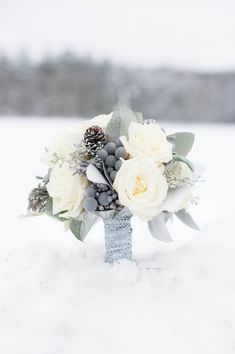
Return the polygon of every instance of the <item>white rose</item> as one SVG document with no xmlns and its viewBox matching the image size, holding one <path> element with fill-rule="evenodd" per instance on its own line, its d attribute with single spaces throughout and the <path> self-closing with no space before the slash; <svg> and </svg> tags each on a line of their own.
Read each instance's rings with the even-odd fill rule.
<svg viewBox="0 0 235 354">
<path fill-rule="evenodd" d="M 168 162 L 172 159 L 172 145 L 167 141 L 166 134 L 162 130 L 158 124 L 147 124 L 145 125 L 133 122 L 129 125 L 129 140 L 125 137 L 121 137 L 121 140 L 126 150 L 131 157 L 135 157 L 139 156 L 144 157 L 150 157 L 159 163 Z"/>
<path fill-rule="evenodd" d="M 81 141 L 82 137 L 81 129 L 79 128 L 80 129 L 75 129 L 74 132 L 71 132 L 63 134 L 59 136 L 55 139 L 53 144 L 49 147 L 46 150 L 42 156 L 41 155 L 40 162 L 41 162 L 51 167 L 54 166 L 55 162 L 54 162 L 56 159 L 54 155 L 56 154 L 57 157 L 62 160 L 66 159 L 74 150 L 74 144 L 78 143 Z"/>
<path fill-rule="evenodd" d="M 112 116 L 112 112 L 109 114 L 102 114 L 95 117 L 89 120 L 87 120 L 81 125 L 81 129 L 84 135 L 86 129 L 90 127 L 91 126 L 96 126 L 94 125 L 101 127 L 105 131 L 106 128 Z"/>
<path fill-rule="evenodd" d="M 118 193 L 121 204 L 126 207 L 135 215 L 145 221 L 148 221 L 154 218 L 157 214 L 161 212 L 161 206 L 167 195 L 168 185 L 162 173 L 162 169 L 158 167 L 154 160 L 149 158 L 137 157 L 129 160 L 123 161 L 114 181 L 114 188 Z"/>
<path fill-rule="evenodd" d="M 62 160 L 67 158 L 74 150 L 74 144 L 79 144 L 83 138 L 83 136 L 87 128 L 91 126 L 96 125 L 100 127 L 105 131 L 105 129 L 110 119 L 111 119 L 112 113 L 107 115 L 103 114 L 93 118 L 94 119 L 87 120 L 77 126 L 74 127 L 72 131 L 68 132 L 57 137 L 52 145 L 48 147 L 46 152 L 42 156 L 40 159 L 41 162 L 44 163 L 50 167 L 54 165 L 53 161 L 55 160 L 54 153 Z"/>
<path fill-rule="evenodd" d="M 47 189 L 49 194 L 53 199 L 53 214 L 56 214 L 66 210 L 67 212 L 63 214 L 63 217 L 69 218 L 70 217 L 77 217 L 81 212 L 83 208 L 83 203 L 85 196 L 85 192 L 88 185 L 88 180 L 83 176 L 77 174 L 73 175 L 68 163 L 62 163 L 64 164 L 57 163 L 53 168 L 51 172 L 50 179 L 49 183 L 47 185 Z"/>
</svg>

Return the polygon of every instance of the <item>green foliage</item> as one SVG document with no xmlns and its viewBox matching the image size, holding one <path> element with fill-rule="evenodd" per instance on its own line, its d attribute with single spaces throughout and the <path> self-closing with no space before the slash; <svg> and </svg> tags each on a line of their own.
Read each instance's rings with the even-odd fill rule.
<svg viewBox="0 0 235 354">
<path fill-rule="evenodd" d="M 194 135 L 193 133 L 187 132 L 178 132 L 180 133 L 175 133 L 171 135 L 168 135 L 167 137 L 169 141 L 174 143 L 174 152 L 175 152 L 179 155 L 183 156 L 187 156 L 187 155 L 190 151 L 193 145 L 195 136 Z"/>
<path fill-rule="evenodd" d="M 72 218 L 69 223 L 69 227 L 71 231 L 74 235 L 77 238 L 81 241 L 84 241 L 85 237 L 86 237 L 90 230 L 97 220 L 98 218 L 98 216 L 92 213 L 89 213 L 84 210 L 81 215 L 77 218 Z"/>
<path fill-rule="evenodd" d="M 63 222 L 66 221 L 68 220 L 61 215 L 67 211 L 63 211 L 57 214 L 53 214 L 53 202 L 52 198 L 49 198 L 46 204 L 45 209 L 45 214 L 58 220 Z"/>
<path fill-rule="evenodd" d="M 163 242 L 172 242 L 172 239 L 170 235 L 166 226 L 166 222 L 168 219 L 168 215 L 164 213 L 160 213 L 153 219 L 149 221 L 148 222 L 148 227 L 153 237 Z"/>
<path fill-rule="evenodd" d="M 107 126 L 106 130 L 106 134 L 109 140 L 113 142 L 116 142 L 119 138 L 121 136 L 128 136 L 128 129 L 131 122 L 143 123 L 143 116 L 141 113 L 137 112 L 136 113 L 131 110 L 128 106 L 119 103 L 115 108 L 111 119 Z"/>
<path fill-rule="evenodd" d="M 199 230 L 199 228 L 195 222 L 192 217 L 185 209 L 182 209 L 177 212 L 175 212 L 175 215 L 186 225 L 191 228 L 195 230 Z"/>
</svg>

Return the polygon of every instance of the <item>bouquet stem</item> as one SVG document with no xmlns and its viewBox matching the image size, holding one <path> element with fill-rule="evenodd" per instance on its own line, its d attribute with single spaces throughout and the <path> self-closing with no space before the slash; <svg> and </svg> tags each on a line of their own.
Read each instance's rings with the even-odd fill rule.
<svg viewBox="0 0 235 354">
<path fill-rule="evenodd" d="M 105 238 L 105 245 L 106 249 L 105 260 L 106 263 L 112 263 L 119 260 L 124 259 L 132 260 L 132 230 L 130 220 L 132 218 L 127 216 L 119 218 L 118 217 L 103 219 L 104 224 Z"/>
</svg>

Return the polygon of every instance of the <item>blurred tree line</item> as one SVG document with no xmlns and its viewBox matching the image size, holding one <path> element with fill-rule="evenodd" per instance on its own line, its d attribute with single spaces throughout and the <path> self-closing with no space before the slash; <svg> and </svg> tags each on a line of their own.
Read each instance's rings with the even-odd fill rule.
<svg viewBox="0 0 235 354">
<path fill-rule="evenodd" d="M 134 109 L 143 112 L 146 117 L 169 121 L 230 122 L 235 122 L 235 72 L 225 73 L 198 73 L 186 71 L 172 70 L 164 68 L 136 68 L 120 66 L 107 61 L 99 62 L 89 57 L 79 57 L 69 52 L 56 57 L 45 57 L 39 61 L 34 61 L 25 56 L 12 60 L 3 55 L 0 56 L 0 115 L 45 116 L 74 116 L 91 117 L 98 114 L 110 112 L 114 104 L 119 100 L 128 104 Z"/>
</svg>

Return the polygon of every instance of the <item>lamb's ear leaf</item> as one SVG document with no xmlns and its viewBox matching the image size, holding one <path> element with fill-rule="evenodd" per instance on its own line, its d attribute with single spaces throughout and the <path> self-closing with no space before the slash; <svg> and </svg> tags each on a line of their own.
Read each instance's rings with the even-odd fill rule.
<svg viewBox="0 0 235 354">
<path fill-rule="evenodd" d="M 84 211 L 83 214 L 83 218 L 80 230 L 80 236 L 83 241 L 87 235 L 98 219 L 99 217 L 96 215 L 95 214 Z"/>
<path fill-rule="evenodd" d="M 195 222 L 192 217 L 185 209 L 178 210 L 180 211 L 175 212 L 175 214 L 184 224 L 193 229 L 198 231 L 199 230 L 200 230 L 198 226 Z"/>
<path fill-rule="evenodd" d="M 138 112 L 134 112 L 135 115 L 138 122 L 138 123 L 143 124 L 144 119 L 143 114 L 144 113 Z"/>
<path fill-rule="evenodd" d="M 73 234 L 78 240 L 83 241 L 82 237 L 81 239 L 81 234 L 80 229 L 81 231 L 81 225 L 83 222 L 83 221 L 77 218 L 72 218 L 69 223 L 69 228 Z"/>
<path fill-rule="evenodd" d="M 98 216 L 93 214 L 94 213 L 89 213 L 84 210 L 81 215 L 77 218 L 72 218 L 69 223 L 69 227 L 71 231 L 74 235 L 77 238 L 81 241 L 84 241 L 85 238 L 93 226 L 96 222 L 98 218 Z"/>
<path fill-rule="evenodd" d="M 121 135 L 121 122 L 120 111 L 117 105 L 114 109 L 112 116 L 106 128 L 105 134 L 109 141 L 116 142 Z"/>
<path fill-rule="evenodd" d="M 120 103 L 118 103 L 115 108 L 113 112 L 112 116 L 106 128 L 106 135 L 108 139 L 109 140 L 115 142 L 119 139 L 120 136 L 128 136 L 128 132 L 129 126 L 131 122 L 142 123 L 143 123 L 143 116 L 141 113 L 137 112 L 133 112 L 127 105 Z"/>
<path fill-rule="evenodd" d="M 172 212 L 167 211 L 163 211 L 163 216 L 166 224 L 168 220 L 171 219 L 172 219 Z"/>
<path fill-rule="evenodd" d="M 59 214 L 53 214 L 53 199 L 51 198 L 49 198 L 46 204 L 45 209 L 45 214 L 51 217 L 63 222 L 69 220 L 65 218 L 63 218 L 63 213 L 67 212 L 66 211 L 58 213 Z"/>
<path fill-rule="evenodd" d="M 107 180 L 97 168 L 91 163 L 87 166 L 86 174 L 87 178 L 90 182 L 101 184 L 105 184 L 109 185 L 109 182 Z"/>
<path fill-rule="evenodd" d="M 119 104 L 119 108 L 121 120 L 121 132 L 120 136 L 128 136 L 128 131 L 130 123 L 133 122 L 139 123 L 139 120 L 141 120 L 141 118 L 139 114 L 137 112 L 137 116 L 127 105 L 123 104 Z"/>
<path fill-rule="evenodd" d="M 164 213 L 160 213 L 152 220 L 148 221 L 148 227 L 153 237 L 163 242 L 171 242 L 173 241 L 170 235 L 166 226 L 166 223 Z"/>
<path fill-rule="evenodd" d="M 182 156 L 187 156 L 187 155 L 190 151 L 193 145 L 195 136 L 194 135 L 193 133 L 189 132 L 178 132 L 180 133 L 175 133 L 167 136 L 167 139 L 174 144 L 174 148 L 173 151 Z"/>
</svg>

